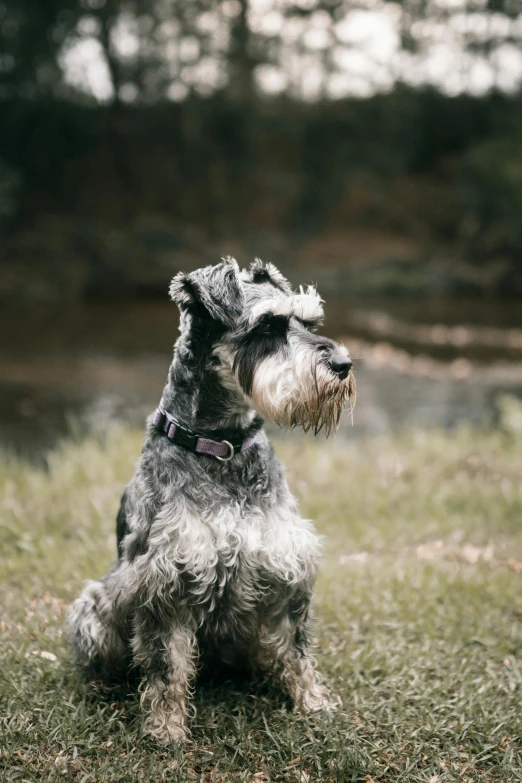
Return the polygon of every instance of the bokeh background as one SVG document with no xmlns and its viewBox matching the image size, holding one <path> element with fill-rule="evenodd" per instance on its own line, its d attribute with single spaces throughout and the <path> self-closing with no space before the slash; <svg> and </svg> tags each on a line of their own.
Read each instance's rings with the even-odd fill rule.
<svg viewBox="0 0 522 783">
<path fill-rule="evenodd" d="M 350 438 L 406 426 L 496 425 L 511 395 L 522 397 L 522 9 L 521 0 L 189 0 L 0 0 L 0 436 L 6 448 L 36 458 L 69 431 L 118 419 L 139 423 L 158 401 L 176 335 L 177 312 L 166 296 L 171 275 L 233 255 L 245 266 L 257 255 L 278 265 L 294 284 L 316 282 L 327 303 L 327 333 L 345 339 L 355 359 L 360 394 Z"/>
</svg>

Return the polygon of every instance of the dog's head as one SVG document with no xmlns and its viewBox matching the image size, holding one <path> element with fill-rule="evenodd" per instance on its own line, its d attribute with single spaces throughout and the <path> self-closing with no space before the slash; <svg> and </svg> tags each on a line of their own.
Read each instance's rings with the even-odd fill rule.
<svg viewBox="0 0 522 783">
<path fill-rule="evenodd" d="M 226 259 L 223 263 L 201 269 L 186 275 L 181 273 L 173 279 L 170 290 L 171 296 L 182 312 L 182 331 L 190 331 L 194 325 L 207 324 L 207 334 L 213 333 L 207 364 L 207 370 L 217 373 L 228 388 L 235 388 L 263 416 L 285 427 L 301 426 L 306 430 L 312 428 L 316 433 L 324 427 L 327 434 L 338 426 L 341 414 L 346 405 L 354 407 L 356 390 L 349 353 L 344 346 L 316 333 L 323 317 L 323 302 L 313 286 L 295 293 L 286 279 L 273 265 L 256 260 L 248 270 L 240 271 L 235 259 Z"/>
</svg>

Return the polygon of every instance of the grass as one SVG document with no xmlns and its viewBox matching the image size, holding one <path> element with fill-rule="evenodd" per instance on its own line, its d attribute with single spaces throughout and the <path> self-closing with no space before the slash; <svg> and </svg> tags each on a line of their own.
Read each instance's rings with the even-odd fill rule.
<svg viewBox="0 0 522 783">
<path fill-rule="evenodd" d="M 314 518 L 325 537 L 325 557 L 317 587 L 317 658 L 328 681 L 344 700 L 343 712 L 331 718 L 292 715 L 280 693 L 266 686 L 204 685 L 198 688 L 192 744 L 183 751 L 158 748 L 141 733 L 141 718 L 134 693 L 99 693 L 83 682 L 69 664 L 63 628 L 67 605 L 85 578 L 103 574 L 115 552 L 114 519 L 119 497 L 140 449 L 141 433 L 115 429 L 105 437 L 67 443 L 49 457 L 46 470 L 5 458 L 0 464 L 1 619 L 0 624 L 0 778 L 7 781 L 70 780 L 79 781 L 246 781 L 250 782 L 441 781 L 509 783 L 522 780 L 521 736 L 522 724 L 522 448 L 518 439 L 505 433 L 418 433 L 362 443 L 293 441 L 278 444 L 303 513 Z"/>
</svg>

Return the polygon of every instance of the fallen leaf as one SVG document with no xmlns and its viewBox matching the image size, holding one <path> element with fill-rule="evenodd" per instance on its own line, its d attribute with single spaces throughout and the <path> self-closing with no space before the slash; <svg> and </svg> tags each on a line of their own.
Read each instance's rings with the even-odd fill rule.
<svg viewBox="0 0 522 783">
<path fill-rule="evenodd" d="M 44 659 L 51 661 L 55 661 L 57 660 L 57 656 L 50 652 L 34 650 L 32 653 L 33 655 L 37 655 Z"/>
<path fill-rule="evenodd" d="M 417 558 L 420 560 L 430 560 L 442 554 L 444 550 L 444 541 L 441 539 L 435 541 L 424 544 L 417 547 L 416 552 Z"/>
<path fill-rule="evenodd" d="M 343 555 L 339 556 L 339 565 L 345 565 L 351 563 L 365 563 L 368 559 L 369 553 L 365 551 L 355 553 Z"/>
<path fill-rule="evenodd" d="M 481 548 L 478 547 L 471 544 L 465 544 L 462 548 L 462 557 L 469 563 L 473 565 L 477 563 L 482 552 Z"/>
</svg>

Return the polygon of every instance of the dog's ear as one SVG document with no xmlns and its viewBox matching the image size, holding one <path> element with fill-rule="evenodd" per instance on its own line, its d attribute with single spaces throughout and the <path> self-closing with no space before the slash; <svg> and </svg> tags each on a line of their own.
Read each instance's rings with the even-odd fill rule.
<svg viewBox="0 0 522 783">
<path fill-rule="evenodd" d="M 264 262 L 260 259 L 256 258 L 250 267 L 249 271 L 251 276 L 252 282 L 257 283 L 261 283 L 268 282 L 282 291 L 286 293 L 292 293 L 291 287 L 288 281 L 274 265 L 268 262 Z"/>
<path fill-rule="evenodd" d="M 180 273 L 173 278 L 169 289 L 171 298 L 181 309 L 202 308 L 212 318 L 230 327 L 234 325 L 243 312 L 245 304 L 244 293 L 238 265 L 234 258 L 226 257 L 222 263 L 212 266 L 208 266 L 188 274 Z"/>
</svg>

